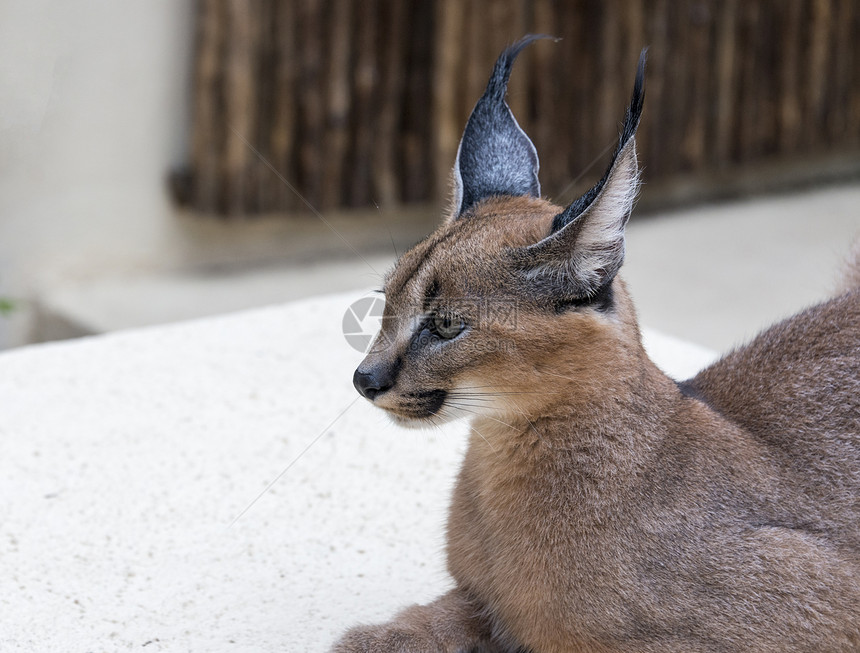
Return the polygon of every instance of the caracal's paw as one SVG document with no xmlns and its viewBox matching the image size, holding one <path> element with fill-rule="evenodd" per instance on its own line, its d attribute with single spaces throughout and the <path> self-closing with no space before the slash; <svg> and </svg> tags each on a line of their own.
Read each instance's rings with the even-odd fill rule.
<svg viewBox="0 0 860 653">
<path fill-rule="evenodd" d="M 347 631 L 333 647 L 330 653 L 497 653 L 501 649 L 491 644 L 491 630 L 479 606 L 460 590 L 454 589 L 427 605 L 414 605 L 403 610 L 390 622 L 378 625 L 355 627 Z"/>
<path fill-rule="evenodd" d="M 361 626 L 353 628 L 347 631 L 331 650 L 331 653 L 439 653 L 443 651 L 447 653 L 450 649 L 444 648 L 429 632 L 423 632 L 414 626 L 401 624 L 387 624 L 374 626 Z M 455 653 L 456 649 L 450 652 Z"/>
</svg>

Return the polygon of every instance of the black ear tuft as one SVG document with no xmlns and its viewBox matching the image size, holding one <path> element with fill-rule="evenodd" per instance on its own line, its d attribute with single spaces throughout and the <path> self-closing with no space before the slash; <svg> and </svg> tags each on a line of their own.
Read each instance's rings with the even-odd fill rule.
<svg viewBox="0 0 860 653">
<path fill-rule="evenodd" d="M 640 123 L 644 100 L 644 73 L 647 56 L 647 48 L 643 48 L 639 56 L 632 97 L 626 113 L 617 148 L 609 165 L 601 180 L 584 194 L 554 218 L 551 231 L 553 233 L 574 221 L 578 217 L 589 207 L 604 188 L 611 172 L 621 153 L 634 136 Z"/>
<path fill-rule="evenodd" d="M 512 251 L 512 255 L 532 291 L 545 296 L 547 302 L 562 306 L 590 303 L 599 298 L 608 296 L 609 286 L 623 263 L 625 252 L 625 226 L 633 207 L 639 186 L 639 173 L 634 136 L 640 120 L 644 96 L 644 72 L 645 50 L 640 56 L 632 98 L 611 164 L 601 180 L 587 193 L 554 218 L 550 234 L 538 243 Z"/>
<path fill-rule="evenodd" d="M 493 195 L 540 196 L 538 176 L 539 163 L 535 147 L 517 123 L 505 100 L 508 82 L 515 59 L 525 47 L 536 40 L 550 37 L 543 35 L 527 35 L 506 49 L 497 60 L 485 91 L 473 110 L 464 131 L 454 168 L 454 220 L 479 201 Z"/>
</svg>

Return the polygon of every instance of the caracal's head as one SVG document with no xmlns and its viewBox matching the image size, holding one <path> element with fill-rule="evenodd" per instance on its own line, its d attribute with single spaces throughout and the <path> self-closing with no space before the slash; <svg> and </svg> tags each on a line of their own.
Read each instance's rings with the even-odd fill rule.
<svg viewBox="0 0 860 653">
<path fill-rule="evenodd" d="M 528 36 L 501 53 L 485 92 L 476 105 L 464 131 L 453 173 L 453 201 L 449 215 L 434 233 L 402 256 L 384 282 L 386 302 L 381 330 L 353 379 L 359 393 L 405 425 L 425 425 L 475 413 L 501 420 L 540 415 L 583 389 L 610 382 L 613 360 L 638 346 L 638 329 L 624 286 L 616 275 L 624 259 L 624 230 L 639 187 L 634 136 L 642 110 L 644 55 L 640 57 L 633 94 L 613 160 L 603 178 L 583 196 L 565 209 L 540 198 L 537 150 L 513 117 L 504 97 L 513 61 L 521 50 L 539 36 Z"/>
</svg>

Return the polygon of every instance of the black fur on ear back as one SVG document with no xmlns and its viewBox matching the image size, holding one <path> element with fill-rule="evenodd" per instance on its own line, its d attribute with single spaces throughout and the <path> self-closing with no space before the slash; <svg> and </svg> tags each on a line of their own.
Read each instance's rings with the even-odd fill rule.
<svg viewBox="0 0 860 653">
<path fill-rule="evenodd" d="M 482 199 L 496 195 L 541 196 L 538 175 L 539 163 L 535 147 L 516 121 L 505 100 L 508 83 L 514 61 L 523 49 L 536 40 L 551 37 L 544 35 L 527 35 L 506 49 L 497 60 L 485 91 L 473 110 L 464 131 L 454 168 L 454 209 L 452 218 L 456 219 Z"/>
<path fill-rule="evenodd" d="M 643 48 L 639 57 L 631 101 L 627 109 L 617 148 L 609 165 L 601 180 L 562 212 L 555 217 L 552 224 L 551 233 L 554 233 L 572 222 L 584 212 L 593 202 L 605 186 L 609 176 L 619 156 L 626 146 L 635 135 L 640 122 L 644 101 L 644 73 L 647 56 L 647 48 Z"/>
</svg>

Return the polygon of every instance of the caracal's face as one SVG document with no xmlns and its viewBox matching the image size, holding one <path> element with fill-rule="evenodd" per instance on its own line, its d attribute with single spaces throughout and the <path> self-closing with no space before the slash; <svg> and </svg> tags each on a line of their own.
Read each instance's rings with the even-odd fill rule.
<svg viewBox="0 0 860 653">
<path fill-rule="evenodd" d="M 531 198 L 496 198 L 478 204 L 468 219 L 450 221 L 399 259 L 384 283 L 386 302 L 381 328 L 367 356 L 355 372 L 354 383 L 361 394 L 388 413 L 397 422 L 406 426 L 429 426 L 463 416 L 519 414 L 536 402 L 552 400 L 546 390 L 537 387 L 561 355 L 569 356 L 568 346 L 577 339 L 585 349 L 607 317 L 594 310 L 556 312 L 529 292 L 531 280 L 518 269 L 512 252 L 542 240 L 549 232 L 552 219 L 561 209 L 545 201 Z"/>
</svg>

